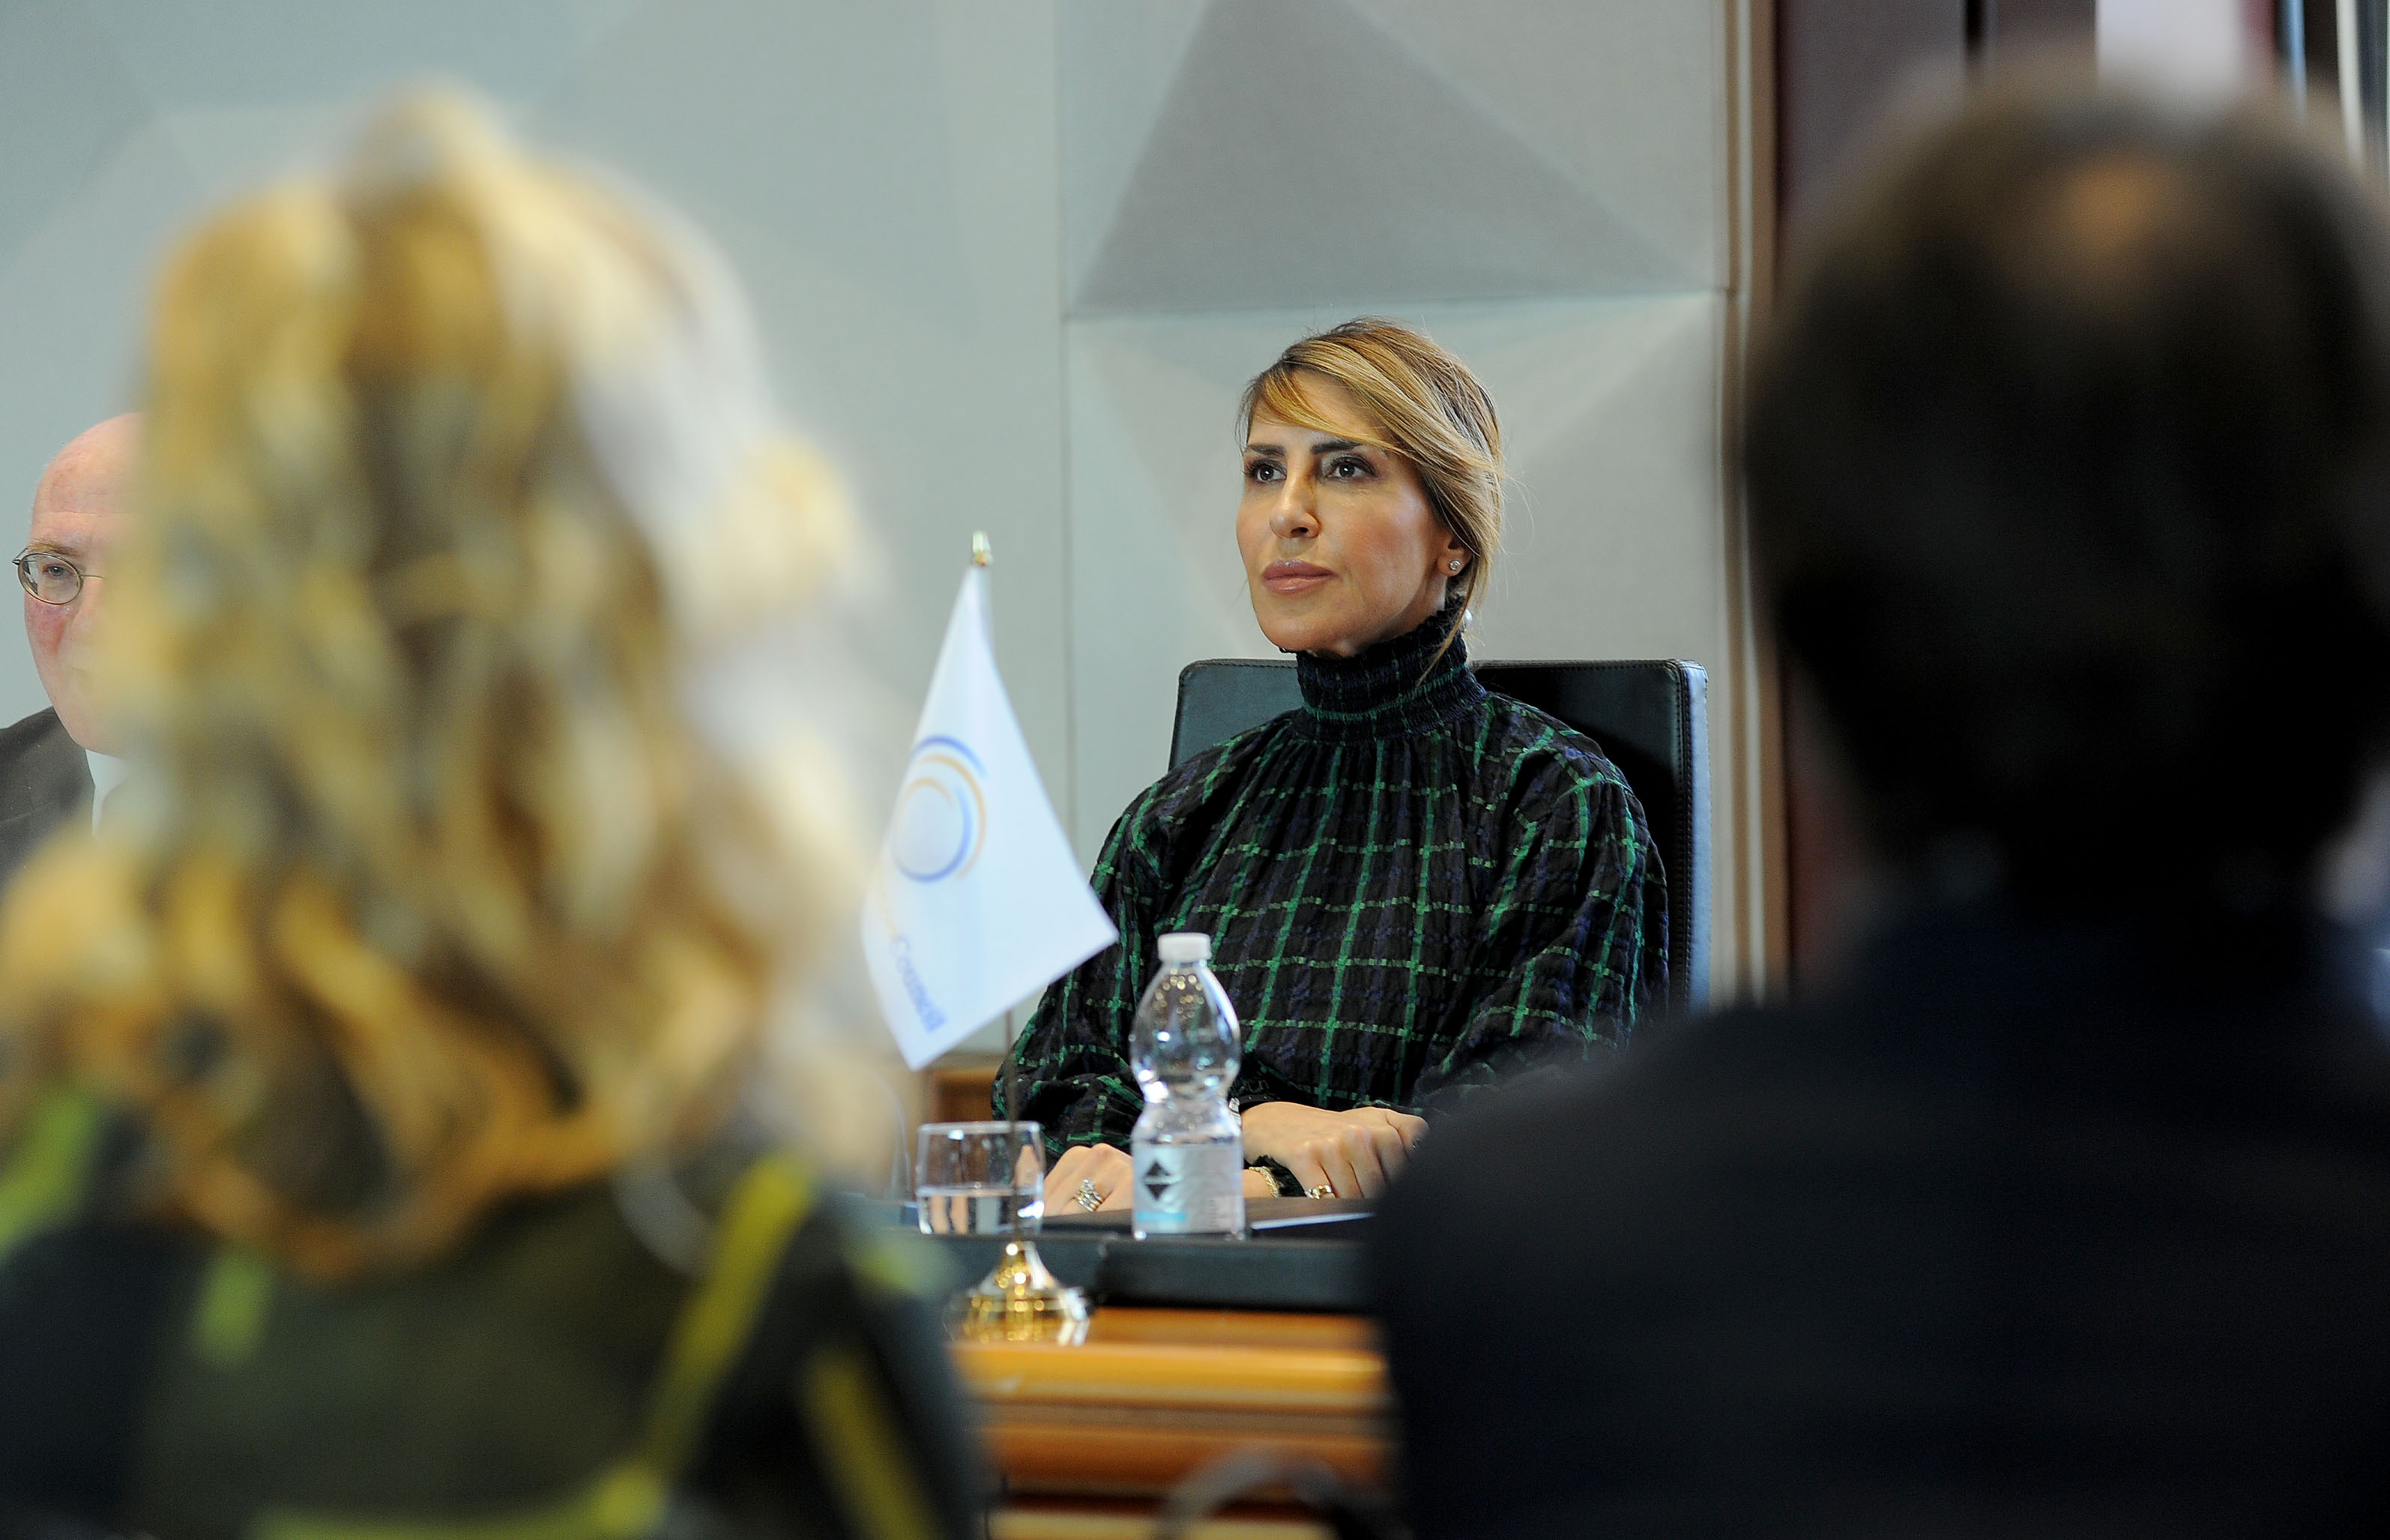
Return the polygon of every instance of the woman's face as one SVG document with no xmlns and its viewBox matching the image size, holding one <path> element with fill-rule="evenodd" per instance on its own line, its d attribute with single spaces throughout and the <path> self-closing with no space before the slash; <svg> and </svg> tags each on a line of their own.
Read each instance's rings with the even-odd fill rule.
<svg viewBox="0 0 2390 1540">
<path fill-rule="evenodd" d="M 1359 442 L 1380 434 L 1345 389 L 1326 379 L 1305 379 L 1309 400 L 1330 430 L 1308 429 L 1258 415 L 1250 426 L 1237 531 L 1256 619 L 1267 638 L 1280 649 L 1349 655 L 1414 629 L 1442 608 L 1454 560 L 1467 564 L 1468 553 L 1436 516 L 1413 466 L 1401 456 Z"/>
</svg>

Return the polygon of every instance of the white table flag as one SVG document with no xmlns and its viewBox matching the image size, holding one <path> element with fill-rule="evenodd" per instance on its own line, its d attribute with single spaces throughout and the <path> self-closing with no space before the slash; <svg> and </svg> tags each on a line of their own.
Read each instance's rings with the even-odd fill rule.
<svg viewBox="0 0 2390 1540">
<path fill-rule="evenodd" d="M 995 664 L 985 619 L 984 570 L 975 565 L 964 575 L 862 915 L 862 941 L 878 999 L 909 1067 L 919 1069 L 1029 994 L 1116 941 L 1118 933 L 1090 890 L 1040 781 Z"/>
</svg>

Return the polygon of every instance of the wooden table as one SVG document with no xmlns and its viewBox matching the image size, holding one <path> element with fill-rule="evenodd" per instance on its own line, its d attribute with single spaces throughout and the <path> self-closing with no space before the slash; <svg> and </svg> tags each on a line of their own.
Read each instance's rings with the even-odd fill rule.
<svg viewBox="0 0 2390 1540">
<path fill-rule="evenodd" d="M 1370 1323 L 1355 1316 L 1109 1306 L 1095 1312 L 1087 1343 L 1071 1349 L 1040 1344 L 955 1344 L 961 1378 L 981 1406 L 984 1442 L 1006 1487 L 991 1529 L 999 1540 L 1143 1540 L 1160 1499 L 1186 1477 L 1220 1458 L 1256 1448 L 1324 1465 L 1350 1483 L 1381 1486 L 1389 1478 L 1393 1424 L 1384 1370 Z M 1329 1533 L 1290 1504 L 1243 1504 L 1192 1533 L 1208 1540 L 1292 1540 Z"/>
</svg>

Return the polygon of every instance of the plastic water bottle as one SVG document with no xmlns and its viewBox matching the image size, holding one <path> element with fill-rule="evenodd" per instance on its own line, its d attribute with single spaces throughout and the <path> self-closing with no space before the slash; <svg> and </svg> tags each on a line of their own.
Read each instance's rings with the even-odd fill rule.
<svg viewBox="0 0 2390 1540">
<path fill-rule="evenodd" d="M 1240 1031 L 1232 1005 L 1208 966 L 1212 939 L 1200 931 L 1161 935 L 1157 944 L 1163 966 L 1145 992 L 1135 1019 L 1130 1064 L 1147 1102 L 1132 1135 L 1134 1234 L 1140 1238 L 1157 1235 L 1242 1235 L 1245 1222 L 1241 1125 L 1226 1100 L 1240 1059 Z"/>
</svg>

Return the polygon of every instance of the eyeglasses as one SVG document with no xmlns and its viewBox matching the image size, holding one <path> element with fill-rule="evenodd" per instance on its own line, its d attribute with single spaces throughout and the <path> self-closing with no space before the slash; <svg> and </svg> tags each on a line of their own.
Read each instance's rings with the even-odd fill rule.
<svg viewBox="0 0 2390 1540">
<path fill-rule="evenodd" d="M 86 580 L 104 575 L 84 571 L 72 559 L 58 552 L 28 548 L 13 560 L 22 587 L 31 597 L 43 603 L 57 606 L 70 604 L 79 597 Z"/>
</svg>

